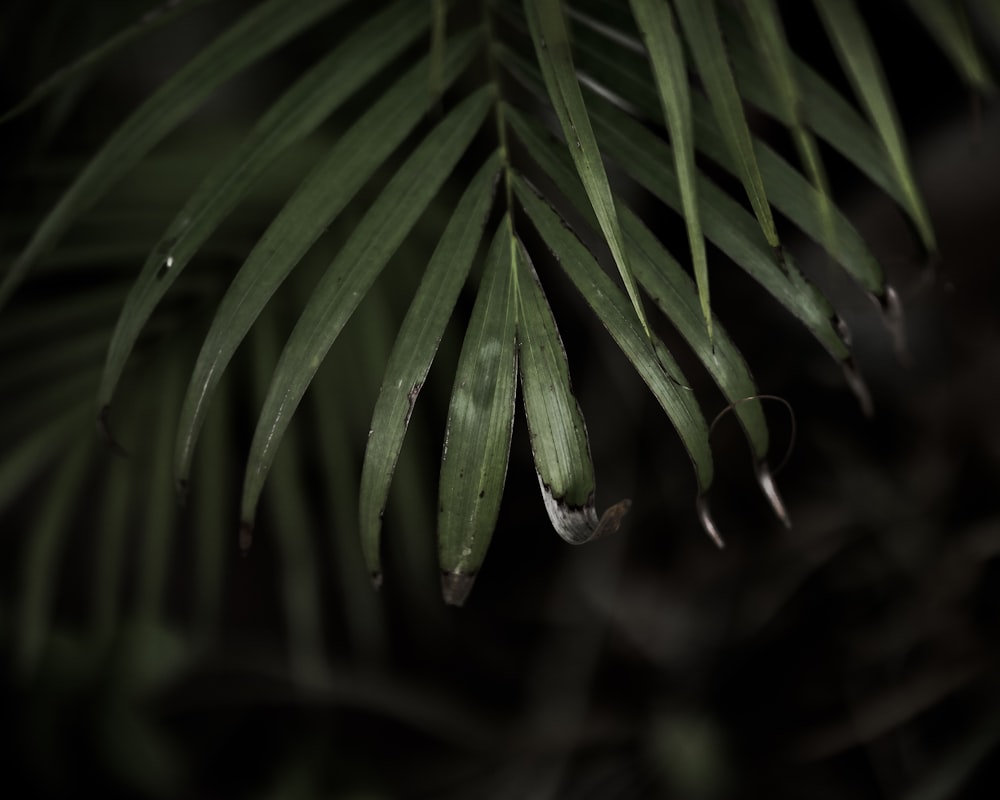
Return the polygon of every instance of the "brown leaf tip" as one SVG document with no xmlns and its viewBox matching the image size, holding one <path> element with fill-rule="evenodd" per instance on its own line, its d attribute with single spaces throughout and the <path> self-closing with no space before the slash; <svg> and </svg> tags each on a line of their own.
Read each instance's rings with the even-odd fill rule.
<svg viewBox="0 0 1000 800">
<path fill-rule="evenodd" d="M 476 577 L 476 573 L 443 572 L 441 576 L 442 595 L 446 604 L 458 607 L 463 606 L 473 587 Z"/>
</svg>

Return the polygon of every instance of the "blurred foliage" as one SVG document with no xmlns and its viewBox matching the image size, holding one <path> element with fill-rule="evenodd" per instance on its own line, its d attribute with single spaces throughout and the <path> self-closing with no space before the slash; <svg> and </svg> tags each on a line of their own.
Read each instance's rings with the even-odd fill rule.
<svg viewBox="0 0 1000 800">
<path fill-rule="evenodd" d="M 878 88 L 858 89 L 858 108 L 875 119 L 864 140 L 902 149 L 873 166 L 810 136 L 794 105 L 753 95 L 746 69 L 736 71 L 758 152 L 769 194 L 782 164 L 804 163 L 798 184 L 818 191 L 812 212 L 774 202 L 783 258 L 770 266 L 801 270 L 854 335 L 853 355 L 817 348 L 740 267 L 774 255 L 741 198 L 753 176 L 734 170 L 721 144 L 697 155 L 701 227 L 662 212 L 691 210 L 682 186 L 656 191 L 654 167 L 629 170 L 627 146 L 663 125 L 654 78 L 628 83 L 638 55 L 591 21 L 600 19 L 638 39 L 626 3 L 577 2 L 568 18 L 580 70 L 620 91 L 641 123 L 631 141 L 614 140 L 631 118 L 586 94 L 598 147 L 614 154 L 606 169 L 619 224 L 600 215 L 600 177 L 550 135 L 544 151 L 519 132 L 519 114 L 556 132 L 581 123 L 571 96 L 564 114 L 548 115 L 553 73 L 517 3 L 489 3 L 497 63 L 476 63 L 403 147 L 431 134 L 480 82 L 501 80 L 511 161 L 495 202 L 515 204 L 515 224 L 561 330 L 602 493 L 636 500 L 621 534 L 571 550 L 550 533 L 526 426 L 516 422 L 494 542 L 467 609 L 441 606 L 435 532 L 440 449 L 486 244 L 461 294 L 407 429 L 385 509 L 384 588 L 374 593 L 359 537 L 359 481 L 372 416 L 394 340 L 466 182 L 495 145 L 491 120 L 427 207 L 317 368 L 265 485 L 248 557 L 238 556 L 239 481 L 284 343 L 327 271 L 404 164 L 398 153 L 378 165 L 256 317 L 217 388 L 194 458 L 185 506 L 174 503 L 174 449 L 191 371 L 228 286 L 290 198 L 391 82 L 377 74 L 333 116 L 277 155 L 205 242 L 142 327 L 114 398 L 109 439 L 92 426 L 109 341 L 140 267 L 163 269 L 162 236 L 206 176 L 245 146 L 247 132 L 304 70 L 386 4 L 349 4 L 237 76 L 102 192 L 40 256 L 0 314 L 0 524 L 6 532 L 0 576 L 0 640 L 7 781 L 29 796 L 65 796 L 85 789 L 142 796 L 377 797 L 988 797 L 997 789 L 997 558 L 1000 551 L 1000 430 L 993 421 L 998 368 L 991 235 L 1000 201 L 1000 131 L 992 91 L 1000 18 L 991 3 L 912 2 L 862 8 L 906 129 L 918 144 L 912 186 L 892 175 L 908 158 L 879 109 Z M 133 110 L 245 11 L 234 1 L 169 3 L 131 39 L 135 4 L 55 2 L 8 2 L 0 12 L 0 109 L 12 109 L 59 68 L 105 44 L 99 66 L 82 66 L 31 109 L 2 123 L 1 264 L 15 264 L 67 187 Z M 660 367 L 690 388 L 707 415 L 734 401 L 720 354 L 731 334 L 761 389 L 791 402 L 799 435 L 781 481 L 794 530 L 784 531 L 762 501 L 732 419 L 713 427 L 712 514 L 728 545 L 721 555 L 697 529 L 689 460 L 653 398 L 588 311 L 593 301 L 546 251 L 543 225 L 516 201 L 531 186 L 553 203 L 615 280 L 627 276 L 612 242 L 647 227 L 682 263 L 697 262 L 698 229 L 706 236 L 716 330 L 695 326 L 708 302 L 702 275 L 688 313 L 660 305 L 684 338 L 650 314 Z M 867 56 L 841 27 L 827 4 L 780 4 L 789 43 L 845 99 L 859 78 L 840 69 Z M 841 366 L 870 379 L 875 418 L 865 420 L 842 389 Z M 640 346 L 643 307 L 618 288 L 622 322 L 604 325 Z M 869 252 L 889 281 L 862 278 L 837 255 Z M 434 49 L 429 26 L 391 66 L 394 75 Z M 778 456 L 790 430 L 781 405 L 762 403 Z M 710 107 L 693 86 L 694 136 L 711 142 Z M 711 25 L 677 3 L 681 34 L 711 38 Z M 454 9 L 442 30 L 452 38 L 483 10 Z M 754 52 L 726 27 L 731 59 Z M 905 341 L 886 288 L 903 296 Z M 756 244 L 727 249 L 726 224 Z M 428 73 L 432 91 L 446 67 L 435 50 Z M 738 4 L 717 3 L 724 24 L 732 25 Z M 756 467 L 769 447 L 755 440 L 746 429 Z M 826 165 L 821 175 L 808 160 L 814 146 Z"/>
</svg>

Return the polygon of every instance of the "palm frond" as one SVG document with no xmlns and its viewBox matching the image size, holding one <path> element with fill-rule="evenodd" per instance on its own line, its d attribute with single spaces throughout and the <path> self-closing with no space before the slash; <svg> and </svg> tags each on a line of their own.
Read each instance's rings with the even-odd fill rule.
<svg viewBox="0 0 1000 800">
<path fill-rule="evenodd" d="M 12 302 L 0 322 L 0 346 L 10 355 L 0 385 L 13 399 L 0 427 L 7 449 L 0 463 L 0 511 L 41 481 L 79 425 L 93 386 L 102 423 L 113 400 L 123 430 L 149 454 L 148 470 L 121 489 L 126 471 L 118 462 L 99 481 L 105 510 L 95 571 L 104 587 L 119 583 L 133 521 L 143 519 L 135 609 L 161 621 L 176 525 L 167 484 L 193 489 L 195 596 L 201 638 L 218 628 L 227 524 L 232 523 L 234 420 L 257 397 L 239 512 L 246 548 L 262 496 L 276 525 L 292 650 L 303 675 L 323 660 L 322 599 L 314 564 L 321 548 L 310 534 L 321 513 L 361 532 L 357 551 L 333 549 L 380 583 L 382 524 L 414 405 L 434 364 L 458 349 L 438 491 L 438 553 L 448 602 L 463 602 L 486 555 L 503 494 L 520 380 L 537 478 L 552 525 L 567 542 L 583 542 L 617 528 L 628 503 L 623 500 L 598 517 L 587 427 L 574 392 L 546 252 L 533 252 L 536 234 L 662 407 L 691 459 L 704 524 L 715 533 L 706 505 L 714 471 L 705 409 L 659 330 L 662 319 L 673 325 L 737 414 L 757 465 L 767 464 L 769 435 L 752 372 L 710 301 L 708 245 L 714 246 L 801 323 L 839 365 L 853 366 L 838 310 L 799 269 L 778 238 L 785 221 L 819 243 L 862 289 L 884 302 L 889 295 L 882 268 L 831 192 L 820 148 L 829 146 L 900 205 L 931 252 L 936 244 L 874 43 L 854 3 L 814 2 L 863 113 L 802 59 L 775 3 L 745 3 L 740 14 L 714 2 L 497 0 L 473 8 L 433 0 L 427 3 L 266 0 L 248 11 L 153 93 L 108 139 L 32 232 L 2 276 L 0 305 L 27 281 L 24 306 Z M 222 85 L 302 35 L 329 23 L 334 41 L 179 200 L 161 233 L 97 250 L 62 241 Z M 971 87 L 986 94 L 994 85 L 969 22 L 947 2 L 911 0 L 911 6 Z M 37 661 L 64 513 L 40 517 L 41 535 L 27 550 L 24 663 Z M 219 238 L 273 170 L 300 149 L 311 154 L 300 183 L 273 202 L 264 225 L 248 224 L 234 245 Z M 6 116 L 21 112 L 152 28 L 142 21 L 42 85 Z M 343 331 L 369 296 L 407 312 L 384 314 L 386 348 L 367 348 Z M 100 260 L 115 279 L 39 303 L 36 293 L 45 275 L 83 273 Z M 48 489 L 65 507 L 79 494 L 94 455 L 84 445 L 57 470 Z M 749 105 L 788 128 L 800 166 L 788 161 L 753 123 Z M 316 509 L 304 491 L 317 465 L 351 502 Z M 120 597 L 102 587 L 94 597 L 94 631 L 105 638 L 119 615 Z M 294 415 L 331 413 L 315 442 L 289 426 Z M 654 220 L 662 212 L 683 217 L 687 242 L 678 249 Z M 351 382 L 357 368 L 382 375 L 381 390 L 370 399 Z M 346 426 L 371 414 L 371 431 L 361 460 Z M 196 317 L 207 324 L 191 368 L 184 331 Z M 483 271 L 470 319 L 463 320 L 462 288 Z M 351 619 L 378 620 L 377 607 L 359 603 Z M 296 300 L 275 301 L 292 274 Z M 140 263 L 136 277 L 122 278 L 120 263 Z M 215 263 L 237 257 L 235 276 Z M 731 195 L 724 174 L 744 190 Z M 114 230 L 129 229 L 121 209 Z M 135 374 L 154 376 L 136 389 Z"/>
</svg>

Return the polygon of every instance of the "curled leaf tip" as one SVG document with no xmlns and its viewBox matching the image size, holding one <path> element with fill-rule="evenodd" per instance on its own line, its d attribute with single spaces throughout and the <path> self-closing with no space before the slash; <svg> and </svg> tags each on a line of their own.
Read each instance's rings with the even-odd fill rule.
<svg viewBox="0 0 1000 800">
<path fill-rule="evenodd" d="M 239 546 L 242 557 L 247 557 L 253 541 L 253 531 L 254 527 L 252 522 L 244 521 L 240 523 L 239 536 Z"/>
<path fill-rule="evenodd" d="M 473 587 L 476 577 L 476 573 L 442 572 L 441 579 L 442 596 L 446 604 L 458 607 L 463 606 Z"/>
<path fill-rule="evenodd" d="M 757 480 L 776 515 L 786 528 L 791 529 L 791 522 L 785 506 L 776 486 L 769 466 L 766 461 L 758 461 L 755 468 Z"/>
<path fill-rule="evenodd" d="M 874 408 L 870 391 L 853 358 L 849 358 L 842 362 L 845 380 L 857 399 L 865 417 L 870 418 L 874 417 Z"/>
<path fill-rule="evenodd" d="M 724 549 L 725 544 L 711 516 L 708 506 L 706 495 L 699 495 L 696 505 L 699 521 L 704 530 L 719 549 Z"/>
<path fill-rule="evenodd" d="M 116 440 L 111 430 L 109 421 L 110 409 L 110 405 L 104 405 L 100 410 L 97 416 L 96 423 L 98 432 L 108 449 L 115 455 L 127 458 L 129 455 L 128 451 Z"/>
<path fill-rule="evenodd" d="M 561 497 L 555 497 L 550 488 L 539 477 L 543 498 L 547 512 L 554 529 L 563 540 L 572 545 L 581 545 L 615 533 L 620 527 L 622 519 L 631 507 L 631 500 L 625 499 L 607 508 L 599 519 L 592 503 L 582 506 L 574 506 Z"/>
</svg>

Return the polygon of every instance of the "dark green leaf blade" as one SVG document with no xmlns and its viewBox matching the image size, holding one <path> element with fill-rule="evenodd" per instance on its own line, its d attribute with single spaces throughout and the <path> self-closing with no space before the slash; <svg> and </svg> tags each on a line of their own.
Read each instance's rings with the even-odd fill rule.
<svg viewBox="0 0 1000 800">
<path fill-rule="evenodd" d="M 630 257 L 640 284 L 688 342 L 729 401 L 734 404 L 734 411 L 745 431 L 755 457 L 759 461 L 765 459 L 768 449 L 768 431 L 759 401 L 746 401 L 759 393 L 745 362 L 723 327 L 716 322 L 714 339 L 710 341 L 700 317 L 700 303 L 695 284 L 627 205 L 621 204 L 620 213 Z M 534 159 L 577 210 L 586 216 L 589 206 L 582 188 L 564 153 L 554 145 L 544 131 L 509 106 L 505 111 L 513 129 L 524 143 Z"/>
<path fill-rule="evenodd" d="M 439 559 L 444 600 L 451 605 L 464 604 L 487 551 L 497 519 L 505 481 L 514 416 L 517 366 L 516 329 L 517 304 L 513 279 L 515 240 L 509 215 L 504 217 L 495 235 L 459 359 L 449 411 L 442 460 L 439 499 L 438 532 Z"/>
<path fill-rule="evenodd" d="M 292 269 L 353 196 L 420 121 L 426 112 L 428 99 L 426 89 L 427 59 L 420 61 L 391 88 L 343 136 L 276 217 L 248 257 L 223 298 L 198 356 L 181 413 L 174 468 L 179 487 L 186 481 L 196 440 L 213 390 L 248 329 Z M 457 76 L 475 53 L 476 32 L 454 39 L 446 62 L 446 76 L 450 83 Z"/>
<path fill-rule="evenodd" d="M 438 243 L 400 329 L 386 367 L 381 390 L 373 414 L 361 477 L 359 519 L 362 548 L 370 575 L 377 586 L 381 579 L 379 547 L 382 516 L 411 413 L 461 289 L 464 284 L 483 233 L 501 163 L 500 156 L 495 153 L 483 165 L 468 185 Z"/>
<path fill-rule="evenodd" d="M 659 339 L 649 340 L 637 326 L 633 314 L 629 313 L 627 301 L 578 238 L 564 226 L 555 212 L 518 178 L 515 184 L 516 194 L 531 220 L 572 281 L 655 396 L 676 429 L 692 461 L 699 490 L 703 494 L 712 483 L 713 463 L 708 438 L 708 428 L 693 392 L 677 384 L 684 376 Z"/>
<path fill-rule="evenodd" d="M 641 298 L 627 261 L 613 196 L 575 72 L 570 40 L 561 0 L 525 0 L 524 6 L 537 57 L 548 93 L 579 175 L 587 191 L 603 233 L 637 316 L 647 336 L 652 336 L 643 308 Z"/>
<path fill-rule="evenodd" d="M 936 252 L 936 243 L 932 225 L 914 178 L 907 148 L 874 44 L 853 0 L 813 0 L 816 8 L 856 94 L 882 140 L 891 165 L 915 216 L 914 220 L 924 246 L 931 252 Z"/>
<path fill-rule="evenodd" d="M 480 127 L 493 100 L 492 87 L 487 86 L 470 95 L 433 130 L 395 174 L 316 286 L 284 348 L 261 412 L 249 454 L 241 508 L 244 524 L 252 521 L 259 495 L 285 429 L 326 353 L 385 265 L 446 179 Z"/>
<path fill-rule="evenodd" d="M 305 138 L 360 87 L 414 41 L 425 29 L 429 18 L 423 4 L 399 0 L 350 34 L 348 39 L 308 71 L 264 114 L 238 148 L 207 175 L 191 198 L 183 206 L 147 258 L 121 310 L 108 350 L 98 395 L 98 409 L 108 406 L 132 348 L 155 308 L 211 234 L 285 149 Z"/>
<path fill-rule="evenodd" d="M 77 441 L 59 466 L 53 480 L 47 488 L 43 510 L 33 527 L 24 538 L 26 543 L 22 566 L 18 573 L 21 585 L 14 653 L 18 669 L 29 675 L 38 664 L 46 644 L 51 626 L 51 617 L 58 585 L 59 559 L 61 545 L 71 529 L 70 521 L 76 498 L 83 486 L 92 459 L 94 442 L 92 437 L 86 436 Z"/>
<path fill-rule="evenodd" d="M 750 215 L 723 191 L 703 178 L 698 186 L 703 224 L 708 238 L 716 244 L 809 329 L 834 358 L 841 360 L 848 356 L 848 350 L 833 325 L 834 311 L 818 291 L 796 269 L 789 254 L 785 253 L 786 271 L 778 268 Z M 672 208 L 679 209 L 680 201 L 668 146 L 640 124 L 602 101 L 595 101 L 594 120 L 602 143 L 608 153 L 635 180 Z"/>
<path fill-rule="evenodd" d="M 715 9 L 715 0 L 675 0 L 678 16 L 723 136 L 738 166 L 738 175 L 743 184 L 752 207 L 767 241 L 773 249 L 781 246 L 753 148 L 751 138 L 724 44 Z"/>
<path fill-rule="evenodd" d="M 251 10 L 169 80 L 127 120 L 92 159 L 37 229 L 23 251 L 7 271 L 0 283 L 0 308 L 4 305 L 31 266 L 45 253 L 83 211 L 90 207 L 121 177 L 228 79 L 348 0 L 319 0 L 307 3 L 294 3 L 287 0 L 270 0 Z"/>
<path fill-rule="evenodd" d="M 631 503 L 626 499 L 609 508 L 599 519 L 595 509 L 595 479 L 585 421 L 571 385 L 568 361 L 555 321 L 533 265 L 522 243 L 517 239 L 514 256 L 516 275 L 518 350 L 519 370 L 526 416 L 537 475 L 547 513 L 556 532 L 569 544 L 582 544 L 616 531 Z"/>
<path fill-rule="evenodd" d="M 683 43 L 677 30 L 672 12 L 667 0 L 631 0 L 631 7 L 647 50 L 673 150 L 681 195 L 683 211 L 701 307 L 710 341 L 713 335 L 707 259 L 697 200 L 694 134 L 690 94 L 684 56 Z"/>
<path fill-rule="evenodd" d="M 990 71 L 977 46 L 971 31 L 967 14 L 963 4 L 948 0 L 908 0 L 913 12 L 920 18 L 927 30 L 950 59 L 969 86 L 985 94 L 992 94 L 997 90 Z"/>
</svg>

